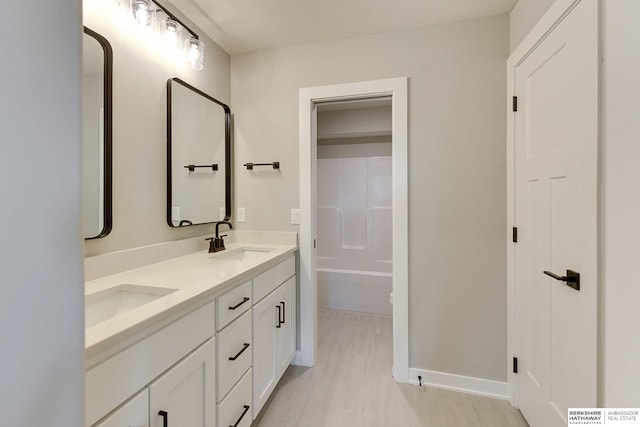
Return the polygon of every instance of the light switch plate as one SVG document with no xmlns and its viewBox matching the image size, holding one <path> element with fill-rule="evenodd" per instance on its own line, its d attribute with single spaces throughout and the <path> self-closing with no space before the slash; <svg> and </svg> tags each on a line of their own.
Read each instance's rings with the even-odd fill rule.
<svg viewBox="0 0 640 427">
<path fill-rule="evenodd" d="M 239 207 L 237 211 L 237 221 L 240 223 L 245 223 L 246 221 L 245 212 L 245 208 L 241 207 Z"/>
<path fill-rule="evenodd" d="M 300 210 L 298 209 L 291 209 L 291 224 L 299 225 L 300 223 Z"/>
</svg>

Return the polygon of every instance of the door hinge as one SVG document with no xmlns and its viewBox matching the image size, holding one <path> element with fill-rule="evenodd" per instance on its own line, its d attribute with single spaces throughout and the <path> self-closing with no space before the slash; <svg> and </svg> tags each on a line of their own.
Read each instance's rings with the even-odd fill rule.
<svg viewBox="0 0 640 427">
<path fill-rule="evenodd" d="M 518 373 L 518 359 L 517 357 L 513 357 L 513 373 Z"/>
<path fill-rule="evenodd" d="M 513 227 L 512 230 L 512 241 L 515 243 L 519 242 L 518 241 L 518 229 L 517 227 Z"/>
<path fill-rule="evenodd" d="M 517 112 L 518 110 L 518 98 L 517 96 L 513 96 L 512 101 L 512 110 L 513 112 Z"/>
</svg>

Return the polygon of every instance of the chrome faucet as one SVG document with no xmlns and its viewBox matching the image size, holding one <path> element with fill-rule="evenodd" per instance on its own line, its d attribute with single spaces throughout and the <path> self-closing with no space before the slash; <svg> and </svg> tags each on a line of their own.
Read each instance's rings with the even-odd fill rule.
<svg viewBox="0 0 640 427">
<path fill-rule="evenodd" d="M 212 253 L 221 251 L 225 249 L 223 237 L 226 237 L 226 235 L 219 235 L 219 227 L 221 224 L 225 224 L 231 229 L 233 228 L 231 222 L 226 220 L 221 221 L 217 221 L 215 227 L 215 237 L 204 239 L 210 241 L 209 251 L 207 252 Z"/>
</svg>

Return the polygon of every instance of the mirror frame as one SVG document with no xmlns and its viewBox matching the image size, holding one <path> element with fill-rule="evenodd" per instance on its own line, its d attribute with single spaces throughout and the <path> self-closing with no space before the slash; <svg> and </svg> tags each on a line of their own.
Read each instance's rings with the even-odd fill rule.
<svg viewBox="0 0 640 427">
<path fill-rule="evenodd" d="M 112 113 L 112 108 L 113 104 L 112 95 L 113 52 L 110 44 L 105 37 L 85 26 L 83 26 L 84 33 L 93 38 L 99 43 L 102 48 L 104 53 L 103 74 L 104 75 L 103 88 L 104 122 L 104 150 L 103 157 L 104 179 L 104 196 L 103 200 L 104 212 L 104 219 L 103 228 L 98 235 L 90 237 L 86 237 L 85 240 L 91 240 L 105 237 L 111 232 L 113 224 L 112 209 Z"/>
<path fill-rule="evenodd" d="M 223 108 L 225 115 L 225 218 L 220 220 L 229 221 L 231 217 L 231 114 L 230 107 L 191 85 L 180 78 L 174 77 L 167 80 L 167 222 L 170 227 L 175 228 L 187 227 L 192 225 L 209 224 L 217 222 L 215 221 L 193 224 L 177 225 L 173 225 L 172 216 L 172 112 L 172 82 L 175 82 L 217 104 Z"/>
</svg>

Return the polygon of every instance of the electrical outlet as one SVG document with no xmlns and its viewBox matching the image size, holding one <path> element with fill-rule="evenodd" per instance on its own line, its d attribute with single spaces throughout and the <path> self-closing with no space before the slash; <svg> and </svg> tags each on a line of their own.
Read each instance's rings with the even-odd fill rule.
<svg viewBox="0 0 640 427">
<path fill-rule="evenodd" d="M 245 208 L 241 207 L 240 206 L 237 210 L 237 221 L 240 223 L 245 223 L 246 221 L 245 212 Z"/>
<path fill-rule="evenodd" d="M 298 209 L 291 209 L 291 224 L 300 224 L 300 210 Z"/>
</svg>

